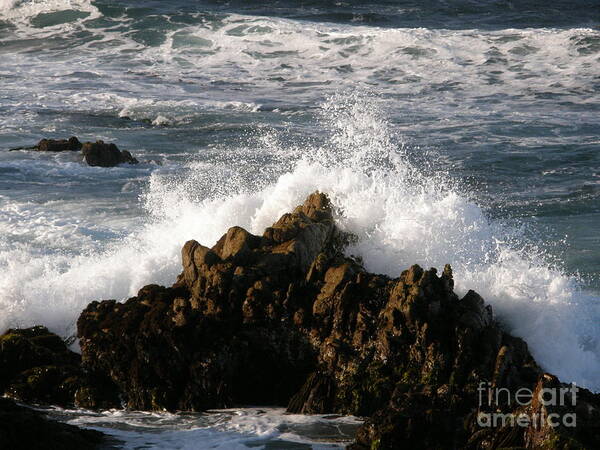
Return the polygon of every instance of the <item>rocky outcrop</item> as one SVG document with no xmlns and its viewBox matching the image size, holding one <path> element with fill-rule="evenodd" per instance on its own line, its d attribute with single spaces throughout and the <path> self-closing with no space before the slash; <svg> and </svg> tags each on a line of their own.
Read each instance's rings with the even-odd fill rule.
<svg viewBox="0 0 600 450">
<path fill-rule="evenodd" d="M 57 422 L 46 418 L 44 414 L 16 404 L 11 400 L 4 398 L 0 398 L 0 448 L 9 450 L 45 450 L 50 449 L 73 450 L 89 450 L 99 448 L 104 442 L 104 435 L 98 431 L 81 429 L 74 426 Z"/>
<path fill-rule="evenodd" d="M 88 142 L 82 145 L 82 150 L 85 162 L 90 166 L 111 167 L 124 163 L 131 164 L 137 164 L 138 160 L 131 155 L 131 153 L 125 150 L 121 151 L 114 143 L 107 144 L 100 140 L 94 143 Z"/>
<path fill-rule="evenodd" d="M 79 318 L 78 327 L 84 367 L 94 371 L 109 374 L 124 395 L 129 407 L 139 409 L 200 410 L 237 404 L 285 404 L 315 368 L 317 351 L 301 328 L 291 326 L 284 318 L 295 304 L 297 320 L 310 306 L 304 300 L 304 283 L 298 283 L 319 252 L 335 255 L 334 245 L 343 237 L 335 228 L 325 197 L 315 196 L 305 206 L 283 217 L 260 238 L 238 227 L 231 228 L 211 250 L 192 240 L 183 247 L 184 270 L 174 287 L 147 286 L 122 305 L 114 301 L 92 302 Z"/>
<path fill-rule="evenodd" d="M 441 274 L 414 265 L 395 279 L 367 272 L 359 262 L 342 254 L 343 247 L 354 237 L 340 231 L 334 223 L 332 208 L 325 194 L 315 193 L 293 212 L 285 215 L 258 237 L 239 227 L 232 227 L 211 249 L 191 240 L 182 249 L 183 272 L 172 287 L 149 285 L 123 304 L 112 300 L 91 303 L 79 317 L 78 328 L 84 369 L 111 378 L 130 407 L 138 409 L 198 410 L 242 404 L 280 404 L 297 413 L 340 413 L 369 417 L 352 447 L 356 449 L 433 448 L 495 448 L 511 446 L 561 448 L 563 442 L 599 446 L 598 421 L 599 397 L 581 389 L 585 401 L 583 426 L 573 430 L 567 427 L 500 426 L 488 427 L 480 419 L 490 413 L 533 413 L 541 409 L 540 402 L 520 407 L 505 396 L 492 404 L 481 401 L 491 392 L 502 389 L 514 393 L 521 389 L 538 390 L 549 379 L 532 359 L 525 342 L 504 332 L 494 319 L 491 308 L 472 290 L 460 299 L 454 292 L 451 267 L 446 266 Z M 564 414 L 576 407 L 565 406 Z"/>
<path fill-rule="evenodd" d="M 13 148 L 8 151 L 33 150 L 47 152 L 82 151 L 84 160 L 89 166 L 109 167 L 113 167 L 120 164 L 138 164 L 139 162 L 129 151 L 125 150 L 120 151 L 114 143 L 105 143 L 101 140 L 94 142 L 87 142 L 83 144 L 74 136 L 67 140 L 63 139 L 41 139 L 37 145 L 30 147 L 23 147 Z"/>
<path fill-rule="evenodd" d="M 82 149 L 82 144 L 77 137 L 72 136 L 68 140 L 62 139 L 58 140 L 50 139 L 44 139 L 40 140 L 35 149 L 39 151 L 59 152 L 64 151 L 78 151 Z"/>
<path fill-rule="evenodd" d="M 0 337 L 0 393 L 26 403 L 51 404 L 65 407 L 106 408 L 119 406 L 117 391 L 109 380 L 101 374 L 86 373 L 80 368 L 81 356 L 69 350 L 61 338 L 40 326 L 26 329 L 10 329 Z"/>
</svg>

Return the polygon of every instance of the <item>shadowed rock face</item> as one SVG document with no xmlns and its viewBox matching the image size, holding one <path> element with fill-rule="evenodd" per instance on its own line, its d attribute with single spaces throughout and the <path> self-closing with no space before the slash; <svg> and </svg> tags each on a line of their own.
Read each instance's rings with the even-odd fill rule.
<svg viewBox="0 0 600 450">
<path fill-rule="evenodd" d="M 11 400 L 0 397 L 0 448 L 8 450 L 34 450 L 43 449 L 80 450 L 97 449 L 104 441 L 104 435 L 98 431 L 86 430 L 70 425 L 56 422 L 45 418 L 44 414 L 16 404 Z"/>
<path fill-rule="evenodd" d="M 80 364 L 81 356 L 68 349 L 60 337 L 50 332 L 44 327 L 39 326 L 26 329 L 10 329 L 0 337 L 0 393 L 20 401 L 30 403 L 52 404 L 65 407 L 106 408 L 119 406 L 118 398 L 111 382 L 100 374 L 92 377 L 81 370 Z"/>
<path fill-rule="evenodd" d="M 446 265 L 442 274 L 413 265 L 396 279 L 369 273 L 356 261 L 343 255 L 342 250 L 353 237 L 337 229 L 327 196 L 316 192 L 291 213 L 285 215 L 258 237 L 239 227 L 231 228 L 211 249 L 191 240 L 182 249 L 183 272 L 172 287 L 147 286 L 123 305 L 113 300 L 91 303 L 77 321 L 84 369 L 110 377 L 132 409 L 198 410 L 242 404 L 281 404 L 298 413 L 344 413 L 370 417 L 357 435 L 354 449 L 539 447 L 560 448 L 567 438 L 591 446 L 599 446 L 598 415 L 599 397 L 586 391 L 582 397 L 586 403 L 582 427 L 573 431 L 562 428 L 535 430 L 530 427 L 481 428 L 478 424 L 480 382 L 487 382 L 493 389 L 506 388 L 513 392 L 520 388 L 537 389 L 550 378 L 539 369 L 522 340 L 506 334 L 494 321 L 491 309 L 473 290 L 460 299 L 453 291 L 452 269 Z M 495 410 L 513 412 L 516 406 L 505 401 L 495 405 Z M 528 413 L 541 407 L 531 403 Z"/>
</svg>

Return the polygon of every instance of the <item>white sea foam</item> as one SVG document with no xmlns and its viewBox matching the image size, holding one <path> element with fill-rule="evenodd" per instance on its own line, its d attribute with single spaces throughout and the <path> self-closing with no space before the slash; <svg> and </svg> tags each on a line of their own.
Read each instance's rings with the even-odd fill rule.
<svg viewBox="0 0 600 450">
<path fill-rule="evenodd" d="M 20 0 L 0 0 L 0 11 L 7 11 L 12 9 L 18 4 Z"/>
<path fill-rule="evenodd" d="M 498 113 L 527 115 L 527 108 L 513 108 L 512 97 L 519 92 L 516 102 L 541 95 L 561 95 L 566 102 L 583 103 L 596 91 L 597 52 L 588 48 L 600 32 L 592 28 L 548 29 L 455 30 L 416 28 L 384 28 L 358 25 L 308 22 L 298 20 L 230 14 L 222 18 L 175 25 L 155 31 L 162 36 L 151 45 L 135 38 L 137 21 L 123 12 L 123 16 L 106 18 L 106 23 L 91 25 L 102 13 L 88 0 L 30 1 L 0 11 L 0 18 L 16 26 L 3 40 L 12 45 L 15 35 L 23 39 L 16 51 L 3 54 L 3 72 L 23 75 L 3 80 L 5 91 L 20 112 L 41 108 L 76 110 L 87 106 L 95 111 L 101 108 L 119 115 L 155 121 L 156 125 L 166 125 L 158 116 L 167 118 L 169 124 L 176 124 L 209 108 L 221 106 L 238 111 L 256 111 L 274 91 L 286 87 L 286 100 L 313 102 L 315 94 L 358 85 L 376 86 L 377 90 L 396 96 L 415 96 L 416 101 L 408 100 L 415 110 L 444 111 L 451 103 L 454 116 L 476 114 L 484 116 Z M 90 15 L 52 26 L 36 27 L 30 20 L 43 12 L 78 10 Z M 84 86 L 75 93 L 63 87 L 66 79 L 80 83 Z M 480 98 L 505 95 L 503 103 L 481 103 Z M 235 90 L 215 88 L 215 83 L 239 86 Z M 29 54 L 33 50 L 45 50 L 49 45 L 57 51 Z M 93 87 L 100 79 L 109 85 L 98 90 Z M 17 115 L 15 120 L 23 123 L 24 116 Z M 83 30 L 90 38 L 80 38 Z M 237 94 L 244 91 L 243 100 Z"/>
<path fill-rule="evenodd" d="M 149 412 L 109 411 L 100 413 L 78 410 L 64 410 L 56 409 L 53 413 L 69 423 L 99 430 L 124 442 L 123 449 L 162 449 L 166 448 L 181 449 L 196 449 L 201 441 L 202 448 L 231 449 L 264 448 L 265 444 L 279 448 L 294 448 L 300 444 L 303 449 L 308 445 L 314 450 L 322 450 L 343 448 L 353 437 L 356 429 L 363 421 L 353 417 L 341 417 L 317 415 L 301 415 L 287 414 L 283 408 L 245 408 L 239 409 L 217 410 L 202 414 L 176 414 Z"/>
<path fill-rule="evenodd" d="M 329 128 L 330 138 L 326 144 L 316 146 L 308 142 L 300 148 L 281 147 L 276 134 L 268 133 L 248 143 L 248 148 L 229 149 L 201 162 L 191 162 L 179 173 L 155 171 L 152 175 L 143 201 L 148 215 L 147 223 L 132 230 L 124 240 L 113 240 L 105 249 L 74 255 L 31 253 L 25 243 L 16 249 L 0 246 L 0 309 L 0 327 L 43 323 L 65 336 L 73 333 L 76 316 L 90 300 L 109 298 L 125 299 L 146 283 L 171 284 L 180 270 L 180 248 L 185 241 L 192 238 L 211 246 L 229 226 L 239 225 L 258 233 L 316 189 L 327 192 L 337 208 L 339 225 L 359 235 L 360 242 L 348 252 L 362 256 L 369 270 L 395 276 L 413 263 L 437 267 L 452 263 L 459 294 L 475 288 L 492 305 L 499 318 L 511 332 L 525 339 L 542 367 L 568 380 L 600 391 L 600 333 L 596 323 L 600 310 L 597 296 L 580 290 L 577 280 L 548 265 L 542 252 L 524 241 L 518 230 L 489 220 L 481 208 L 445 176 L 426 176 L 409 161 L 419 152 L 400 143 L 372 99 L 347 95 L 331 98 L 323 107 L 323 125 Z"/>
<path fill-rule="evenodd" d="M 22 36 L 26 35 L 33 36 L 54 33 L 58 30 L 67 31 L 73 29 L 73 22 L 69 20 L 66 24 L 62 22 L 56 25 L 47 27 L 42 31 L 31 25 L 31 19 L 41 15 L 46 14 L 64 11 L 77 11 L 86 13 L 83 18 L 87 19 L 96 18 L 100 16 L 98 9 L 92 4 L 91 0 L 0 0 L 0 20 L 5 20 L 10 22 L 17 26 L 17 33 Z M 81 25 L 82 20 L 76 20 L 74 23 Z"/>
</svg>

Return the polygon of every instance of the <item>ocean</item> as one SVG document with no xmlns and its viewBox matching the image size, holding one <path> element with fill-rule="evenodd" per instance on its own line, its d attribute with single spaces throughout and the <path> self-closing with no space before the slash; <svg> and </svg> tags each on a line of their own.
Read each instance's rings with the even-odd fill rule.
<svg viewBox="0 0 600 450">
<path fill-rule="evenodd" d="M 507 1 L 477 0 L 429 1 L 280 1 L 0 0 L 0 330 L 44 324 L 77 347 L 75 323 L 80 312 L 92 300 L 129 298 L 147 283 L 171 285 L 181 270 L 180 247 L 191 238 L 211 247 L 230 226 L 239 225 L 257 234 L 316 190 L 330 194 L 340 227 L 359 236 L 347 253 L 360 256 L 370 271 L 396 276 L 413 263 L 432 268 L 452 264 L 458 294 L 474 289 L 482 295 L 507 330 L 525 339 L 539 364 L 562 379 L 600 392 L 600 4 L 596 1 Z M 98 428 L 123 440 L 126 448 L 335 448 L 350 440 L 359 418 L 286 415 L 278 408 L 242 408 L 199 415 L 174 415 L 165 413 L 54 411 L 63 420 Z M 88 167 L 78 154 L 7 150 L 34 144 L 42 138 L 67 138 L 74 135 L 82 141 L 102 139 L 132 152 L 142 163 L 111 168 Z"/>
</svg>

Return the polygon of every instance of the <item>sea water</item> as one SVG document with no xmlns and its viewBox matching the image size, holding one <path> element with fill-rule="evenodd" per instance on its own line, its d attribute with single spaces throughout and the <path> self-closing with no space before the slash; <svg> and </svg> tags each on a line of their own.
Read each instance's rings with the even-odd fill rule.
<svg viewBox="0 0 600 450">
<path fill-rule="evenodd" d="M 427 268 L 452 264 L 458 294 L 474 289 L 485 298 L 506 330 L 525 339 L 538 362 L 549 372 L 599 392 L 600 388 L 600 6 L 594 1 L 558 1 L 542 8 L 537 1 L 495 2 L 482 0 L 443 2 L 263 2 L 174 1 L 0 0 L 0 332 L 9 327 L 43 324 L 67 339 L 75 335 L 76 317 L 91 300 L 128 298 L 146 283 L 172 284 L 181 271 L 180 248 L 189 238 L 212 246 L 229 227 L 237 224 L 257 234 L 317 189 L 330 194 L 340 227 L 360 237 L 347 253 L 361 256 L 368 270 L 394 276 L 416 262 Z M 124 412 L 57 412 L 63 420 L 108 430 L 134 448 L 173 448 L 205 442 L 207 447 L 302 445 L 336 445 L 349 439 L 346 424 L 357 424 L 353 418 L 286 416 L 280 409 L 249 409 L 194 416 Z M 41 137 L 66 138 L 74 134 L 83 141 L 101 139 L 131 151 L 142 163 L 103 169 L 84 165 L 78 153 L 48 154 L 8 149 L 35 144 Z M 322 422 L 346 431 L 319 433 Z M 303 431 L 286 433 L 299 423 Z"/>
</svg>

